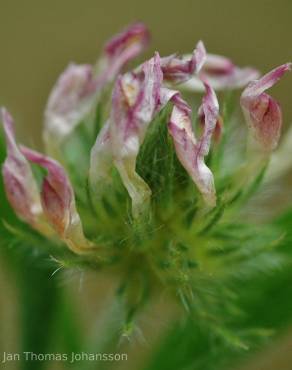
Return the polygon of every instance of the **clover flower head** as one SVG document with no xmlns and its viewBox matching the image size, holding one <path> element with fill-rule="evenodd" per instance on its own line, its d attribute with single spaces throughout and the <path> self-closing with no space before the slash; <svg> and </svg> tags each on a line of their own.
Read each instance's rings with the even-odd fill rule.
<svg viewBox="0 0 292 370">
<path fill-rule="evenodd" d="M 157 52 L 151 57 L 132 69 L 126 68 L 127 63 L 142 53 L 149 44 L 149 31 L 142 23 L 135 23 L 108 41 L 96 65 L 78 65 L 71 63 L 59 77 L 49 96 L 44 116 L 44 130 L 45 154 L 16 143 L 12 116 L 3 107 L 1 114 L 6 144 L 6 158 L 2 166 L 2 175 L 7 199 L 17 216 L 27 227 L 26 232 L 44 238 L 64 266 L 76 266 L 82 268 L 105 269 L 110 266 L 121 278 L 129 318 L 144 305 L 149 286 L 166 286 L 178 297 L 188 313 L 198 314 L 218 334 L 222 317 L 217 317 L 219 310 L 230 297 L 226 284 L 246 268 L 250 268 L 250 245 L 255 245 L 255 259 L 262 255 L 270 241 L 270 234 L 258 242 L 253 223 L 242 219 L 242 212 L 260 186 L 272 152 L 278 145 L 282 123 L 282 113 L 279 104 L 265 92 L 281 79 L 291 68 L 291 63 L 286 63 L 263 76 L 254 68 L 237 66 L 228 58 L 208 53 L 200 40 L 191 54 L 162 56 Z M 239 101 L 249 130 L 242 130 L 241 118 L 237 111 L 230 109 L 230 97 L 237 98 L 232 90 L 244 88 Z M 255 152 L 251 164 L 248 149 L 250 135 L 264 154 Z M 247 233 L 241 238 L 241 230 Z"/>
</svg>

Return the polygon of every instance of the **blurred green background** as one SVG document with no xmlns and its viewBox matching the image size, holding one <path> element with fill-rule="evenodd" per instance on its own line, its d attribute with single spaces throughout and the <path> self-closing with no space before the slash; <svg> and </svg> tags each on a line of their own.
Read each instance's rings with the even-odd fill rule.
<svg viewBox="0 0 292 370">
<path fill-rule="evenodd" d="M 105 41 L 129 23 L 138 20 L 145 22 L 152 31 L 152 43 L 147 55 L 158 49 L 162 56 L 175 52 L 190 52 L 200 38 L 204 41 L 209 52 L 226 55 L 240 65 L 252 65 L 264 72 L 279 64 L 292 60 L 292 0 L 252 0 L 240 1 L 182 0 L 178 1 L 154 0 L 141 1 L 129 0 L 118 1 L 104 0 L 52 0 L 48 1 L 36 0 L 0 0 L 0 42 L 1 48 L 0 71 L 0 105 L 5 105 L 16 118 L 17 129 L 24 142 L 40 147 L 39 137 L 42 125 L 42 114 L 48 94 L 57 77 L 70 61 L 95 63 Z M 17 303 L 17 296 L 14 292 L 13 281 L 9 274 L 9 270 L 1 267 L 0 280 L 1 297 L 0 308 L 1 331 L 6 333 L 5 339 L 0 337 L 1 348 L 10 348 L 16 350 L 17 327 L 15 307 Z M 273 369 L 282 370 L 291 369 L 292 360 L 286 357 L 291 350 L 291 340 L 289 336 L 282 347 L 281 340 L 272 351 L 272 361 L 264 354 L 256 364 L 249 367 L 250 370 Z M 96 313 L 99 308 L 98 297 L 102 297 L 103 284 L 99 286 L 100 293 L 96 293 L 96 275 L 87 279 L 82 295 L 72 294 L 74 303 L 83 302 L 81 311 L 86 320 Z M 292 122 L 291 78 L 286 78 L 273 89 L 273 94 L 282 104 L 286 127 Z M 75 293 L 76 281 L 72 278 L 65 284 Z M 143 358 L 143 351 L 148 352 L 144 346 L 137 355 L 139 364 Z M 155 328 L 154 322 L 148 331 Z M 158 306 L 157 318 L 161 310 Z"/>
</svg>

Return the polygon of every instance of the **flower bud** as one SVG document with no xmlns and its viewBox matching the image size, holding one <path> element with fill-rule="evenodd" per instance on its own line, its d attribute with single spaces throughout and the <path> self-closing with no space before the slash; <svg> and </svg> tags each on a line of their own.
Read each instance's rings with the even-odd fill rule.
<svg viewBox="0 0 292 370">
<path fill-rule="evenodd" d="M 282 112 L 279 104 L 269 95 L 264 92 L 279 81 L 284 74 L 291 69 L 291 64 L 285 64 L 276 68 L 258 80 L 252 81 L 242 93 L 240 102 L 247 124 L 255 139 L 259 144 L 263 151 L 268 152 L 274 150 L 277 146 L 280 136 L 282 124 Z"/>
<path fill-rule="evenodd" d="M 44 212 L 49 222 L 63 241 L 66 242 L 69 248 L 76 253 L 83 253 L 91 251 L 91 245 L 84 235 L 81 220 L 76 208 L 73 188 L 65 171 L 61 165 L 56 161 L 37 152 L 22 146 L 21 150 L 24 156 L 30 161 L 49 171 L 43 182 L 41 194 L 41 201 Z"/>
</svg>

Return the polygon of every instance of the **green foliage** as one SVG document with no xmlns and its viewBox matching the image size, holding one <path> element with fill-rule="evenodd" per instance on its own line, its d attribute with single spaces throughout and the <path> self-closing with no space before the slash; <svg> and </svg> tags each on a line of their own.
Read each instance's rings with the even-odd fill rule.
<svg viewBox="0 0 292 370">
<path fill-rule="evenodd" d="M 190 369 L 195 370 L 216 370 L 235 369 L 237 364 L 250 356 L 261 346 L 271 339 L 271 334 L 285 330 L 292 322 L 292 281 L 291 252 L 292 222 L 291 211 L 289 211 L 273 223 L 278 229 L 287 235 L 282 238 L 277 247 L 281 252 L 283 263 L 273 271 L 269 270 L 264 263 L 269 259 L 269 264 L 273 264 L 274 256 L 270 255 L 259 268 L 263 270 L 255 275 L 247 273 L 245 280 L 237 279 L 233 281 L 233 291 L 237 293 L 237 307 L 241 308 L 241 312 L 232 315 L 230 330 L 235 337 L 228 334 L 229 342 L 223 332 L 223 337 L 213 330 L 202 330 L 200 322 L 189 319 L 182 323 L 177 321 L 166 334 L 159 347 L 152 356 L 144 370 L 173 370 L 178 368 L 184 370 Z M 248 350 L 237 350 L 242 346 L 242 342 L 238 342 L 238 337 L 249 344 Z M 255 264 L 261 263 L 258 259 Z"/>
<path fill-rule="evenodd" d="M 224 111 L 224 132 L 221 142 L 215 145 L 207 161 L 215 175 L 218 198 L 218 206 L 211 210 L 205 206 L 195 186 L 178 161 L 167 131 L 169 108 L 165 108 L 152 124 L 140 151 L 137 162 L 137 171 L 149 185 L 152 191 L 151 211 L 147 220 L 133 221 L 130 210 L 130 199 L 116 171 L 112 168 L 112 183 L 99 203 L 95 203 L 88 185 L 88 171 L 90 149 L 104 119 L 103 104 L 99 106 L 96 115 L 79 126 L 63 147 L 64 160 L 74 187 L 78 209 L 81 215 L 87 237 L 102 247 L 96 255 L 81 256 L 73 254 L 58 240 L 47 240 L 16 218 L 6 200 L 2 182 L 0 191 L 1 209 L 0 240 L 1 252 L 16 272 L 22 305 L 23 334 L 22 347 L 41 352 L 51 345 L 52 335 L 56 335 L 56 327 L 65 333 L 67 340 L 62 344 L 67 351 L 81 347 L 79 342 L 70 339 L 75 326 L 63 292 L 52 275 L 57 269 L 108 270 L 121 280 L 113 309 L 119 318 L 115 327 L 105 325 L 108 341 L 94 347 L 103 349 L 117 346 L 120 335 L 130 337 L 134 331 L 136 317 L 158 290 L 171 292 L 174 300 L 181 304 L 184 314 L 173 326 L 145 369 L 219 370 L 245 353 L 249 349 L 253 350 L 268 337 L 272 329 L 282 328 L 291 320 L 292 302 L 289 298 L 292 278 L 291 267 L 292 218 L 291 212 L 274 221 L 263 224 L 254 219 L 244 219 L 242 211 L 247 203 L 261 188 L 267 163 L 261 163 L 255 172 L 246 171 L 245 138 L 240 146 L 231 140 L 237 137 L 239 130 L 231 94 L 226 100 Z M 1 163 L 6 155 L 1 135 L 0 151 Z M 51 334 L 39 341 L 42 329 Z M 44 315 L 46 319 L 42 325 L 32 325 L 32 322 L 41 322 Z M 242 172 L 239 177 L 238 167 Z"/>
</svg>

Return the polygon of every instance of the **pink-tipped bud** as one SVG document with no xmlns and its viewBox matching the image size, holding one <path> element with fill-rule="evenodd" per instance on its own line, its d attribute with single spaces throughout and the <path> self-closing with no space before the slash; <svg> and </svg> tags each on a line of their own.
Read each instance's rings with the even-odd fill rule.
<svg viewBox="0 0 292 370">
<path fill-rule="evenodd" d="M 285 73 L 291 69 L 291 64 L 287 63 L 276 68 L 258 80 L 252 81 L 243 92 L 240 100 L 242 109 L 248 125 L 255 139 L 260 145 L 263 151 L 268 152 L 272 151 L 277 147 L 280 136 L 282 124 L 282 112 L 279 103 L 269 95 L 265 93 L 265 90 L 269 89 L 280 80 Z"/>
<path fill-rule="evenodd" d="M 91 250 L 91 245 L 84 235 L 81 220 L 76 208 L 73 188 L 65 171 L 61 165 L 56 161 L 37 152 L 22 146 L 21 150 L 24 156 L 30 161 L 38 165 L 47 170 L 48 174 L 44 179 L 41 194 L 41 201 L 44 212 L 49 222 L 63 241 L 67 243 L 69 248 L 76 253 L 85 253 Z"/>
</svg>

